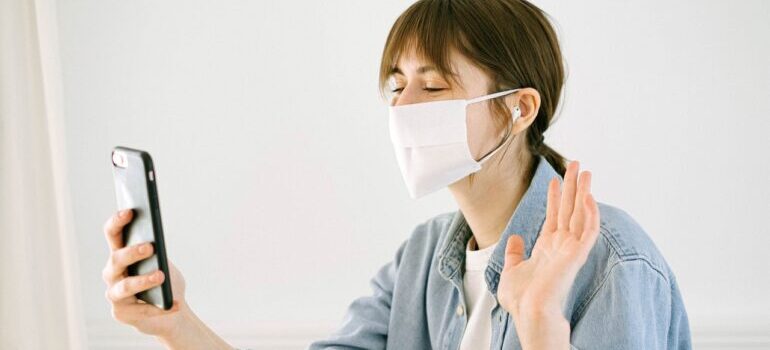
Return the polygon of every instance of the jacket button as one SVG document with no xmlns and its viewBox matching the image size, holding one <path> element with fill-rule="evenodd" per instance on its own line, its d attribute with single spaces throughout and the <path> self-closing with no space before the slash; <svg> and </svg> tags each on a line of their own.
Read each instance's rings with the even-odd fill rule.
<svg viewBox="0 0 770 350">
<path fill-rule="evenodd" d="M 456 308 L 456 313 L 458 316 L 462 316 L 464 313 L 464 309 L 462 305 L 458 305 L 457 310 Z"/>
</svg>

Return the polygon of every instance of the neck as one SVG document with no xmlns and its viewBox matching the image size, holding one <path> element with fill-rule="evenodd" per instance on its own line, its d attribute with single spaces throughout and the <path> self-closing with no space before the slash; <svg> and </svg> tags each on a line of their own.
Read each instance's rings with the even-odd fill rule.
<svg viewBox="0 0 770 350">
<path fill-rule="evenodd" d="M 530 181 L 528 177 L 533 158 L 527 151 L 522 153 L 513 147 L 506 152 L 500 151 L 484 163 L 482 170 L 475 173 L 472 186 L 467 177 L 450 185 L 449 188 L 471 230 L 478 249 L 483 249 L 492 245 L 499 240 L 517 206 L 527 189 Z M 505 157 L 501 162 L 499 157 Z"/>
</svg>

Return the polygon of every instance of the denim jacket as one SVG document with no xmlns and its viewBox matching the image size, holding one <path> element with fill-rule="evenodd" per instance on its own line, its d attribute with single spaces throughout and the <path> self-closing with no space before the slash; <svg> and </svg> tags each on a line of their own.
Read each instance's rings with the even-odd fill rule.
<svg viewBox="0 0 770 350">
<path fill-rule="evenodd" d="M 352 301 L 339 328 L 325 339 L 316 341 L 309 345 L 309 349 L 457 349 L 468 321 L 462 288 L 465 245 L 472 234 L 460 210 L 441 214 L 419 224 L 397 250 L 394 259 L 380 268 L 370 281 L 373 292 Z M 635 220 L 623 210 L 598 202 L 600 213 L 600 234 L 584 266 L 579 270 L 563 311 L 571 326 L 571 349 L 691 349 L 691 340 L 687 315 L 674 274 L 653 242 Z M 540 155 L 534 177 L 500 238 L 504 243 L 511 234 L 522 235 L 526 246 L 525 258 L 529 257 L 545 218 L 548 182 L 554 177 L 562 178 L 544 158 Z M 521 349 L 513 318 L 497 303 L 489 316 L 492 320 L 491 349 Z M 505 244 L 498 244 L 490 258 L 485 274 L 488 290 L 497 298 L 497 288 L 504 259 Z"/>
</svg>

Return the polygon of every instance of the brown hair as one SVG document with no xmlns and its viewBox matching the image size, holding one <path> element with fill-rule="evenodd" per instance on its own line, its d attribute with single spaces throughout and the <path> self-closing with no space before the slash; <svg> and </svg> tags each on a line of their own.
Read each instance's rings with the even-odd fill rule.
<svg viewBox="0 0 770 350">
<path fill-rule="evenodd" d="M 451 69 L 449 59 L 450 49 L 454 48 L 491 76 L 492 85 L 489 93 L 521 87 L 535 88 L 541 96 L 541 104 L 534 122 L 526 130 L 526 144 L 532 156 L 543 155 L 562 177 L 565 172 L 565 158 L 543 142 L 543 134 L 553 121 L 565 78 L 563 63 L 556 33 L 542 10 L 524 0 L 420 0 L 413 4 L 396 20 L 389 34 L 383 51 L 379 75 L 380 91 L 383 95 L 393 69 L 402 53 L 415 49 L 417 54 L 431 62 L 442 76 L 457 83 L 456 74 Z M 494 107 L 498 126 L 510 127 L 511 114 L 502 99 L 495 99 Z M 530 167 L 530 174 L 534 174 L 535 162 Z"/>
</svg>

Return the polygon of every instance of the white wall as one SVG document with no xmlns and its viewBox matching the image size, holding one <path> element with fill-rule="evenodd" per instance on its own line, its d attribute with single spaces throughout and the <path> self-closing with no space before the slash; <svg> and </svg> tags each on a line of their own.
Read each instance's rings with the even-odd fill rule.
<svg viewBox="0 0 770 350">
<path fill-rule="evenodd" d="M 237 345 L 297 348 L 337 327 L 349 302 L 370 291 L 368 281 L 420 221 L 457 207 L 446 190 L 416 202 L 408 199 L 387 135 L 386 105 L 377 94 L 377 68 L 386 33 L 395 19 L 412 1 L 163 1 L 65 0 L 59 2 L 69 166 L 79 244 L 82 284 L 92 348 L 113 347 L 131 342 L 152 344 L 151 340 L 111 320 L 100 272 L 109 253 L 100 226 L 116 208 L 108 159 L 111 146 L 124 145 L 149 150 L 155 158 L 168 251 L 188 281 L 188 301 L 201 317 Z M 770 210 L 770 186 L 767 182 L 770 121 L 770 3 L 765 1 L 566 1 L 536 2 L 556 19 L 570 72 L 561 118 L 548 134 L 547 142 L 593 171 L 596 199 L 625 209 L 645 227 L 676 272 L 699 348 L 770 346 L 770 261 L 762 257 L 770 244 L 770 232 L 763 219 Z"/>
</svg>

